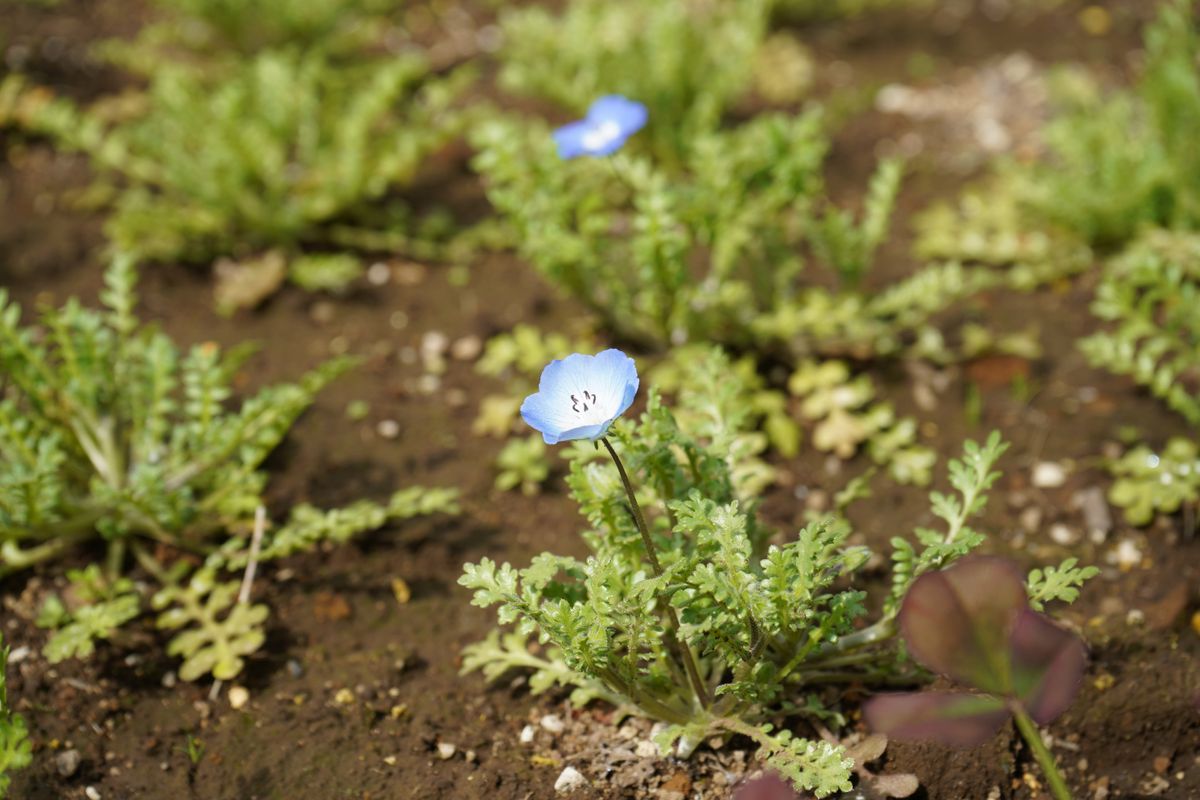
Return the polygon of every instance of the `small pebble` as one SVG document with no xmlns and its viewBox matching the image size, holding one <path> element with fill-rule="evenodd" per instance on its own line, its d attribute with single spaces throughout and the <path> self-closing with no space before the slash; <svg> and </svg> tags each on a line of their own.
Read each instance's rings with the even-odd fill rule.
<svg viewBox="0 0 1200 800">
<path fill-rule="evenodd" d="M 482 351 L 482 341 L 479 336 L 469 335 L 456 340 L 451 347 L 450 354 L 454 359 L 462 361 L 470 361 L 475 359 Z"/>
<path fill-rule="evenodd" d="M 236 685 L 230 687 L 228 695 L 229 704 L 235 710 L 243 708 L 248 702 L 250 698 L 250 694 L 248 690 L 241 686 Z"/>
<path fill-rule="evenodd" d="M 560 773 L 553 787 L 557 793 L 564 794 L 574 791 L 587 785 L 587 782 L 583 775 L 574 767 L 568 766 Z"/>
<path fill-rule="evenodd" d="M 1032 474 L 1032 484 L 1038 488 L 1054 488 L 1062 486 L 1066 481 L 1066 471 L 1060 464 L 1053 462 L 1040 462 L 1035 465 Z"/>
<path fill-rule="evenodd" d="M 374 286 L 382 286 L 387 284 L 391 277 L 391 272 L 390 268 L 386 263 L 380 262 L 376 262 L 369 267 L 366 274 L 367 279 L 370 284 Z"/>
<path fill-rule="evenodd" d="M 563 721 L 556 715 L 544 715 L 540 721 L 540 726 L 544 729 L 553 734 L 559 734 L 563 732 L 565 728 Z"/>
<path fill-rule="evenodd" d="M 452 758 L 457 751 L 456 745 L 448 742 L 439 742 L 437 746 L 438 757 L 442 760 L 448 760 Z"/>
<path fill-rule="evenodd" d="M 177 684 L 177 674 L 173 671 L 168 671 L 163 676 L 161 680 L 161 685 L 167 689 L 173 689 Z"/>
<path fill-rule="evenodd" d="M 529 744 L 534 741 L 536 730 L 533 725 L 528 724 L 520 731 L 519 740 L 522 744 Z"/>
<path fill-rule="evenodd" d="M 297 659 L 289 659 L 287 662 L 286 667 L 292 678 L 301 678 L 304 674 L 304 667 Z"/>
<path fill-rule="evenodd" d="M 1109 560 L 1117 565 L 1120 570 L 1127 572 L 1139 565 L 1142 559 L 1142 552 L 1131 538 L 1122 540 L 1114 552 L 1110 554 Z"/>
<path fill-rule="evenodd" d="M 101 794 L 95 787 L 91 786 L 87 786 L 85 789 L 85 794 L 88 800 L 101 800 Z"/>
<path fill-rule="evenodd" d="M 8 662 L 10 664 L 17 664 L 28 658 L 32 651 L 28 646 L 20 646 L 12 650 L 9 655 Z"/>
<path fill-rule="evenodd" d="M 1021 526 L 1027 533 L 1031 534 L 1035 533 L 1040 527 L 1043 515 L 1041 509 L 1035 506 L 1031 506 L 1023 510 L 1020 515 L 1019 519 Z"/>
<path fill-rule="evenodd" d="M 400 425 L 396 420 L 386 419 L 379 422 L 377 426 L 377 432 L 380 437 L 385 439 L 392 440 L 396 439 L 400 433 Z"/>
<path fill-rule="evenodd" d="M 659 749 L 654 743 L 648 740 L 641 740 L 637 742 L 635 750 L 636 755 L 643 758 L 655 758 L 659 756 Z"/>
<path fill-rule="evenodd" d="M 349 688 L 342 688 L 334 695 L 334 702 L 339 705 L 349 705 L 353 703 L 355 699 L 354 694 Z"/>
<path fill-rule="evenodd" d="M 55 758 L 55 767 L 61 777 L 68 778 L 72 777 L 78 770 L 82 760 L 80 753 L 74 749 L 69 749 L 58 754 Z"/>
<path fill-rule="evenodd" d="M 1065 524 L 1057 523 L 1050 527 L 1050 538 L 1056 543 L 1064 546 L 1073 544 L 1078 541 L 1080 537 L 1078 533 Z"/>
</svg>

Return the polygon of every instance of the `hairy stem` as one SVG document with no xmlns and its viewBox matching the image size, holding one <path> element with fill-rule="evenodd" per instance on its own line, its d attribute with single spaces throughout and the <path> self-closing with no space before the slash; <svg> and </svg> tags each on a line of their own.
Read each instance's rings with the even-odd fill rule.
<svg viewBox="0 0 1200 800">
<path fill-rule="evenodd" d="M 634 490 L 623 463 L 607 437 L 600 437 L 614 462 L 631 505 L 635 521 L 641 535 L 646 553 L 656 577 L 661 576 L 663 572 L 641 508 L 636 498 Z M 694 692 L 702 707 L 709 708 L 711 701 L 708 690 L 700 675 L 693 655 L 688 645 L 679 638 L 680 623 L 674 607 L 664 597 L 662 601 L 670 620 L 672 628 L 667 632 L 670 639 L 679 649 Z"/>
</svg>

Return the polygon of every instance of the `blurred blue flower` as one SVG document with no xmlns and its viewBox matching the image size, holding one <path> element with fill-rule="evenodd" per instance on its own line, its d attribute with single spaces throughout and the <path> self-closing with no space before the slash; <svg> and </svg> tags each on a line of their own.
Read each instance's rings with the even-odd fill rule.
<svg viewBox="0 0 1200 800">
<path fill-rule="evenodd" d="M 648 114 L 645 105 L 617 95 L 602 96 L 593 102 L 583 120 L 570 123 L 557 129 L 553 135 L 560 158 L 565 160 L 583 156 L 607 156 L 619 150 L 628 138 L 646 125 Z"/>
<path fill-rule="evenodd" d="M 595 355 L 574 354 L 548 364 L 542 372 L 538 391 L 525 399 L 520 410 L 522 418 L 532 427 L 543 434 L 544 441 L 548 444 L 580 439 L 595 440 L 606 434 L 612 423 L 630 407 L 638 389 L 639 381 L 635 361 L 619 350 L 609 349 Z"/>
</svg>

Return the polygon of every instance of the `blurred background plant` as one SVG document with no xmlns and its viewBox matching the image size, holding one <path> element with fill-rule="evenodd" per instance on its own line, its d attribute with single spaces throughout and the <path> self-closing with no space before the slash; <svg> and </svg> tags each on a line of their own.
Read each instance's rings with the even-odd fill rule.
<svg viewBox="0 0 1200 800">
<path fill-rule="evenodd" d="M 650 149 L 663 164 L 674 165 L 682 161 L 697 136 L 713 131 L 751 82 L 755 54 L 766 34 L 769 2 L 760 0 L 724 3 L 701 0 L 666 0 L 650 3 L 634 0 L 573 0 L 560 13 L 541 7 L 518 8 L 502 14 L 501 87 L 516 93 L 549 101 L 572 113 L 581 114 L 596 97 L 617 93 L 642 103 L 651 109 L 647 135 Z"/>
<path fill-rule="evenodd" d="M 168 649 L 186 658 L 179 675 L 190 681 L 209 673 L 224 680 L 240 672 L 243 656 L 261 646 L 266 608 L 238 600 L 239 580 L 220 581 L 221 573 L 348 538 L 415 515 L 456 510 L 454 490 L 413 487 L 396 492 L 386 504 L 363 500 L 327 513 L 303 504 L 293 510 L 287 522 L 251 537 L 250 517 L 262 506 L 267 476 L 260 466 L 324 386 L 354 364 L 347 357 L 325 363 L 296 382 L 267 387 L 230 410 L 231 384 L 253 349 L 241 347 L 223 355 L 213 343 L 199 344 L 184 354 L 168 336 L 136 319 L 135 271 L 129 258 L 118 258 L 106 274 L 103 310 L 87 310 L 75 301 L 42 311 L 42 327 L 21 327 L 21 309 L 0 292 L 0 364 L 6 376 L 0 402 L 0 576 L 78 552 L 104 551 L 102 563 L 69 573 L 71 591 L 47 601 L 38 622 L 55 631 L 45 649 L 52 661 L 91 654 L 96 639 L 106 639 L 143 611 L 143 589 L 126 577 L 131 559 L 153 578 L 159 626 L 179 630 Z"/>
<path fill-rule="evenodd" d="M 335 246 L 354 237 L 357 228 L 387 231 L 393 241 L 420 237 L 412 211 L 392 193 L 414 180 L 421 167 L 462 129 L 463 118 L 453 105 L 472 78 L 467 71 L 444 77 L 434 76 L 420 56 L 401 57 L 373 66 L 335 68 L 321 55 L 268 51 L 240 62 L 215 84 L 203 74 L 168 63 L 157 67 L 146 94 L 115 117 L 102 106 L 82 110 L 66 99 L 46 97 L 9 79 L 5 88 L 13 94 L 14 117 L 27 131 L 49 136 L 62 148 L 86 153 L 101 176 L 91 199 L 111 203 L 113 212 L 105 228 L 114 246 L 143 260 L 208 262 L 221 255 L 246 260 L 275 247 L 294 258 L 303 248 Z M 342 285 L 348 276 L 343 269 L 335 276 Z M 261 282 L 263 297 L 272 283 Z"/>
<path fill-rule="evenodd" d="M 7 670 L 10 650 L 0 638 L 0 798 L 6 797 L 11 781 L 11 772 L 27 767 L 32 759 L 31 747 L 24 718 L 12 710 L 7 691 Z"/>
</svg>

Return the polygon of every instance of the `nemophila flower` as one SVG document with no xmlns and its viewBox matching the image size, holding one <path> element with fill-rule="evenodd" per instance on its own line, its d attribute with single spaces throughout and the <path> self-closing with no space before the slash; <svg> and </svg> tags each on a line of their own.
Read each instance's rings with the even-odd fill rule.
<svg viewBox="0 0 1200 800">
<path fill-rule="evenodd" d="M 619 150 L 628 138 L 646 125 L 648 114 L 645 105 L 618 95 L 607 95 L 593 102 L 583 120 L 570 123 L 557 129 L 553 135 L 561 159 L 571 159 L 581 156 L 607 156 Z"/>
<path fill-rule="evenodd" d="M 604 435 L 615 420 L 630 407 L 638 389 L 639 381 L 635 361 L 619 350 L 609 349 L 595 355 L 574 354 L 548 364 L 541 374 L 538 391 L 525 399 L 520 410 L 521 416 L 531 427 L 542 433 L 547 444 L 580 439 L 596 440 Z"/>
</svg>

